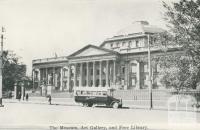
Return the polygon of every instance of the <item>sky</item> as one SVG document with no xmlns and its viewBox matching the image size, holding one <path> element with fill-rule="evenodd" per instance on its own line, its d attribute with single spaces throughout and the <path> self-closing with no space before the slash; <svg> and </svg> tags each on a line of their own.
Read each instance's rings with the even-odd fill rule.
<svg viewBox="0 0 200 130">
<path fill-rule="evenodd" d="M 163 13 L 162 0 L 0 0 L 0 26 L 4 27 L 6 31 L 4 34 L 5 37 L 4 42 L 4 50 L 11 50 L 21 57 L 23 57 L 19 60 L 27 65 L 27 75 L 31 75 L 32 65 L 32 60 L 51 57 L 59 56 L 67 56 L 87 45 L 91 44 L 99 46 L 104 40 L 113 36 L 120 30 L 135 21 L 144 20 L 148 21 L 151 24 L 166 29 Z M 167 3 L 173 0 L 165 0 Z"/>
</svg>

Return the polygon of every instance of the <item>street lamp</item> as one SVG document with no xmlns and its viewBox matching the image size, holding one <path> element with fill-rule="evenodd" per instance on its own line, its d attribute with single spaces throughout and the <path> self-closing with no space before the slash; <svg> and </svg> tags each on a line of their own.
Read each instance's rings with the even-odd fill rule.
<svg viewBox="0 0 200 130">
<path fill-rule="evenodd" d="M 150 35 L 149 34 L 147 35 L 148 39 L 148 66 L 149 76 L 148 80 L 149 86 L 149 94 L 150 98 L 149 96 L 150 100 L 150 111 L 153 107 L 152 98 L 152 83 L 151 78 L 152 80 L 151 75 L 151 60 L 150 47 Z"/>
</svg>

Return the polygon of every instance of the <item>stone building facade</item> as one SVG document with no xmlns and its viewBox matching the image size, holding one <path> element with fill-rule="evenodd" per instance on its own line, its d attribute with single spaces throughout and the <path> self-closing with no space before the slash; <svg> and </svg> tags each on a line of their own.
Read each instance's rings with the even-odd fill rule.
<svg viewBox="0 0 200 130">
<path fill-rule="evenodd" d="M 150 39 L 151 35 L 157 33 L 162 32 L 163 29 L 150 25 L 145 21 L 138 21 L 133 23 L 129 26 L 121 30 L 115 35 L 111 38 L 106 39 L 100 46 L 88 45 L 68 56 L 51 58 L 32 60 L 33 72 L 33 80 L 34 88 L 44 90 L 49 86 L 52 90 L 59 91 L 72 91 L 74 87 L 84 86 L 95 87 L 111 87 L 117 89 L 148 89 L 148 77 L 149 79 L 148 70 L 148 45 L 150 45 L 151 51 L 151 56 L 160 55 L 162 53 L 159 47 L 151 46 Z M 153 88 L 161 88 L 161 85 L 159 81 L 159 65 L 153 62 L 151 66 Z M 177 52 L 177 50 L 172 48 L 168 53 L 173 53 Z"/>
</svg>

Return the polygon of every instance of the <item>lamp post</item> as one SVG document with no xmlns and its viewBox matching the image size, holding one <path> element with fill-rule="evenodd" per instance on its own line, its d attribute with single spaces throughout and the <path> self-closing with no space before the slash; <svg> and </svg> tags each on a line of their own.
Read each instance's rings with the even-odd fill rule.
<svg viewBox="0 0 200 130">
<path fill-rule="evenodd" d="M 4 29 L 2 26 L 2 30 L 0 31 L 2 31 L 1 38 L 1 46 L 0 59 L 0 107 L 3 107 L 2 98 L 2 90 L 3 86 L 2 88 L 3 83 L 2 85 L 2 79 L 3 79 L 2 75 L 3 63 L 2 65 L 3 61 L 3 42 L 4 36 L 3 35 Z"/>
<path fill-rule="evenodd" d="M 148 66 L 149 76 L 148 80 L 149 86 L 149 91 L 150 105 L 150 111 L 153 107 L 152 98 L 152 83 L 151 78 L 152 80 L 151 75 L 151 60 L 150 47 L 150 38 L 149 34 L 147 35 L 148 39 Z"/>
</svg>

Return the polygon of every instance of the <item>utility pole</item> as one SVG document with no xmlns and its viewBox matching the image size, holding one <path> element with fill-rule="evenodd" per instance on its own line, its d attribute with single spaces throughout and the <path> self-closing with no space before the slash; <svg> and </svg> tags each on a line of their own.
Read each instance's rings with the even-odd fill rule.
<svg viewBox="0 0 200 130">
<path fill-rule="evenodd" d="M 126 89 L 130 89 L 128 88 L 129 86 L 129 62 L 128 55 L 130 48 L 130 43 L 128 41 L 127 46 L 127 57 L 126 68 L 127 66 L 126 70 L 127 74 L 126 77 L 127 77 L 126 81 L 126 85 L 127 85 Z"/>
<path fill-rule="evenodd" d="M 152 80 L 151 71 L 151 60 L 150 47 L 150 38 L 149 34 L 147 35 L 148 39 L 148 64 L 149 78 L 148 77 L 149 85 L 149 94 L 150 98 L 149 96 L 150 100 L 150 111 L 153 107 L 152 98 L 152 83 L 151 78 Z"/>
<path fill-rule="evenodd" d="M 3 37 L 4 28 L 2 27 L 1 33 L 2 31 L 1 38 L 1 46 L 0 59 L 0 107 L 3 107 L 2 98 L 2 87 L 3 89 L 2 85 L 3 87 L 2 81 L 3 77 L 2 77 L 3 63 L 3 43 L 4 35 Z"/>
</svg>

